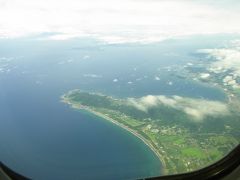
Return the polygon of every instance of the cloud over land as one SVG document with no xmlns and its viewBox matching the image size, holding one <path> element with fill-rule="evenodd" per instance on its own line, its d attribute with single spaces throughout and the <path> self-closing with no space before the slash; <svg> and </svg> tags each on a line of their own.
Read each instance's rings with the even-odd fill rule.
<svg viewBox="0 0 240 180">
<path fill-rule="evenodd" d="M 229 112 L 227 105 L 221 102 L 217 101 L 213 101 L 202 99 L 196 99 L 184 97 L 176 96 L 162 96 L 164 95 L 157 96 L 150 95 L 139 98 L 130 98 L 128 99 L 128 103 L 138 109 L 147 113 L 149 109 L 160 106 L 167 106 L 184 112 L 191 117 L 196 121 L 201 121 L 207 116 L 218 116 L 227 115 Z"/>
</svg>

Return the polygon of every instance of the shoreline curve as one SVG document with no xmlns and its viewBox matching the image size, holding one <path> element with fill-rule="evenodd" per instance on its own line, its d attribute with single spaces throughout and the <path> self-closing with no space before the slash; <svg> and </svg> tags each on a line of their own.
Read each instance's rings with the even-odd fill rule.
<svg viewBox="0 0 240 180">
<path fill-rule="evenodd" d="M 129 132 L 133 135 L 138 138 L 146 145 L 150 148 L 153 153 L 157 156 L 163 167 L 162 171 L 163 175 L 167 174 L 167 171 L 166 164 L 163 157 L 162 156 L 157 149 L 153 146 L 151 142 L 141 135 L 136 131 L 121 123 L 103 114 L 96 111 L 86 106 L 83 106 L 77 103 L 74 103 L 70 102 L 66 96 L 67 95 L 63 95 L 62 97 L 61 95 L 61 102 L 65 103 L 69 105 L 73 108 L 75 109 L 84 110 L 91 113 L 108 121 L 124 129 Z"/>
</svg>

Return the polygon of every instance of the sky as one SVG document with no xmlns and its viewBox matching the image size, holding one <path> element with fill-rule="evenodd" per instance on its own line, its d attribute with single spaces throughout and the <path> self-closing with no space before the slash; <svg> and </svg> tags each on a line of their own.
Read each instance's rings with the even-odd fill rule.
<svg viewBox="0 0 240 180">
<path fill-rule="evenodd" d="M 0 38 L 13 38 L 33 36 L 41 34 L 49 34 L 43 38 L 55 40 L 64 40 L 77 37 L 92 37 L 105 42 L 110 43 L 140 42 L 144 43 L 161 41 L 166 39 L 199 34 L 236 33 L 240 33 L 240 2 L 237 0 L 176 0 L 123 0 L 119 1 L 115 0 L 0 0 Z"/>
</svg>

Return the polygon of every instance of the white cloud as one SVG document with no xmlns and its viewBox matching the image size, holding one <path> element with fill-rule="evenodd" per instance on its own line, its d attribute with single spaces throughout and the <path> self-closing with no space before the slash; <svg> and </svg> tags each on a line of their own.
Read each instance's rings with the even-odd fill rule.
<svg viewBox="0 0 240 180">
<path fill-rule="evenodd" d="M 211 63 L 210 64 L 209 70 L 213 72 L 218 73 L 224 72 L 228 70 L 232 70 L 236 75 L 240 76 L 240 45 L 238 40 L 234 40 L 236 41 L 232 41 L 231 46 L 226 48 L 212 49 L 203 49 L 198 51 L 199 53 L 203 53 L 208 55 L 208 57 L 213 58 L 217 61 L 215 61 Z"/>
<path fill-rule="evenodd" d="M 58 63 L 59 65 L 63 65 L 67 63 L 71 63 L 75 61 L 72 59 L 66 59 L 68 60 L 59 61 Z"/>
<path fill-rule="evenodd" d="M 88 55 L 86 55 L 82 58 L 85 60 L 90 58 L 90 56 Z"/>
<path fill-rule="evenodd" d="M 173 96 L 169 97 L 161 95 L 162 96 L 155 96 L 149 95 L 139 98 L 130 98 L 128 99 L 128 103 L 133 106 L 142 111 L 146 112 L 151 108 L 163 105 L 168 106 L 175 109 L 180 110 L 184 112 L 191 117 L 194 121 L 199 121 L 203 120 L 206 116 L 218 116 L 227 115 L 229 112 L 227 105 L 221 102 L 217 101 L 213 101 L 202 99 L 196 99 L 177 96 Z"/>
<path fill-rule="evenodd" d="M 171 81 L 170 80 L 167 84 L 171 86 L 173 85 L 173 82 Z"/>
<path fill-rule="evenodd" d="M 118 79 L 113 79 L 113 82 L 118 82 Z"/>
<path fill-rule="evenodd" d="M 169 38 L 188 35 L 197 34 L 228 33 L 236 33 L 240 32 L 240 26 L 239 22 L 240 16 L 240 12 L 232 2 L 228 3 L 228 8 L 221 8 L 208 1 L 204 1 L 200 3 L 195 1 L 181 0 L 182 1 L 174 0 L 165 1 L 127 0 L 118 1 L 114 0 L 105 0 L 101 1 L 95 0 L 63 0 L 59 1 L 55 0 L 4 0 L 0 0 L 0 37 L 5 38 L 11 38 L 15 37 L 33 35 L 45 32 L 55 32 L 60 34 L 49 36 L 50 39 L 57 40 L 63 40 L 71 38 L 86 36 L 90 36 L 109 43 L 142 42 L 144 43 L 149 42 L 160 41 Z"/>
<path fill-rule="evenodd" d="M 208 79 L 210 76 L 210 74 L 208 73 L 201 73 L 200 76 L 201 79 Z"/>
<path fill-rule="evenodd" d="M 102 75 L 92 74 L 85 74 L 82 76 L 86 77 L 95 78 L 102 78 Z"/>
<path fill-rule="evenodd" d="M 161 79 L 157 76 L 155 76 L 155 80 L 159 81 Z"/>
<path fill-rule="evenodd" d="M 129 104 L 142 111 L 147 112 L 148 108 L 149 107 L 144 104 L 140 103 L 133 98 L 129 98 L 128 101 Z"/>
<path fill-rule="evenodd" d="M 150 95 L 147 96 L 143 97 L 142 97 L 140 101 L 140 102 L 149 107 L 150 106 L 156 106 L 157 104 L 157 100 L 154 96 Z"/>
<path fill-rule="evenodd" d="M 84 35 L 78 34 L 56 34 L 58 35 L 53 35 L 48 37 L 47 39 L 54 40 L 65 40 L 73 38 L 75 38 L 83 36 Z"/>
<path fill-rule="evenodd" d="M 197 99 L 185 98 L 178 102 L 181 108 L 179 109 L 183 109 L 184 112 L 189 115 L 193 117 L 197 120 L 201 120 L 204 119 L 205 116 L 218 116 L 225 115 L 229 113 L 227 105 L 224 104 L 224 103 L 217 101 L 213 101 L 201 99 Z"/>
<path fill-rule="evenodd" d="M 235 48 L 240 50 L 240 40 L 238 39 L 234 40 L 233 40 L 230 42 L 231 46 L 235 47 Z"/>
<path fill-rule="evenodd" d="M 13 57 L 0 57 L 0 63 L 5 62 L 9 62 L 13 60 L 15 58 Z"/>
</svg>

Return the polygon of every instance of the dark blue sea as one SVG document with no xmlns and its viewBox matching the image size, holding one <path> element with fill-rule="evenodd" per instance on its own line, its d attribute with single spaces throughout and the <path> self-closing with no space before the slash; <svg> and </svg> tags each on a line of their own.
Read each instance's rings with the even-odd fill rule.
<svg viewBox="0 0 240 180">
<path fill-rule="evenodd" d="M 216 47 L 217 42 L 216 37 L 208 38 L 208 45 L 203 38 L 194 37 L 187 39 L 174 40 L 148 45 L 131 44 L 125 45 L 109 45 L 90 39 L 78 39 L 66 41 L 54 41 L 38 40 L 38 38 L 12 39 L 0 40 L 0 160 L 14 170 L 28 177 L 35 179 L 118 179 L 132 179 L 162 175 L 162 166 L 155 154 L 139 139 L 128 132 L 105 120 L 83 111 L 74 110 L 60 101 L 60 96 L 72 89 L 80 89 L 95 92 L 99 92 L 122 98 L 131 97 L 138 97 L 150 94 L 157 95 L 175 95 L 195 97 L 216 100 L 224 100 L 224 94 L 218 89 L 189 80 L 179 79 L 173 75 L 179 67 L 183 66 L 187 63 L 193 63 L 199 59 L 191 54 L 199 48 L 205 48 Z M 219 38 L 224 42 L 224 37 Z"/>
</svg>

